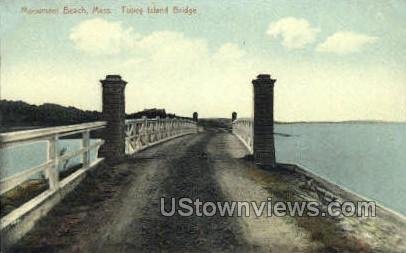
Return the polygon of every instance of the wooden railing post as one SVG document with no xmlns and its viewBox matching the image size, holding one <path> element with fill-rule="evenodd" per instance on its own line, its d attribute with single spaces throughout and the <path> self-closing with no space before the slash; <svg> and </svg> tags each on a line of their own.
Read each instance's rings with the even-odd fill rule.
<svg viewBox="0 0 406 253">
<path fill-rule="evenodd" d="M 160 141 L 158 140 L 162 139 L 161 133 L 162 135 L 161 127 L 161 123 L 160 116 L 156 116 L 156 127 L 157 131 L 156 136 L 156 141 Z"/>
<path fill-rule="evenodd" d="M 166 117 L 165 120 L 164 118 L 162 122 L 163 130 L 163 137 L 166 138 L 168 137 L 167 124 L 168 122 Z"/>
<path fill-rule="evenodd" d="M 82 133 L 82 147 L 86 149 L 86 150 L 83 154 L 82 161 L 84 169 L 85 168 L 87 168 L 90 164 L 90 152 L 89 148 L 90 144 L 90 130 L 86 130 L 86 131 Z"/>
<path fill-rule="evenodd" d="M 143 121 L 143 128 L 144 132 L 145 140 L 144 140 L 146 145 L 148 145 L 150 141 L 149 131 L 148 120 L 146 116 L 144 116 L 142 117 Z"/>
<path fill-rule="evenodd" d="M 104 130 L 104 135 L 105 143 L 102 147 L 100 152 L 101 156 L 105 157 L 107 163 L 117 163 L 124 157 L 125 153 L 125 96 L 124 92 L 126 83 L 119 75 L 107 75 L 105 80 L 101 80 L 103 91 L 103 117 L 107 124 Z"/>
<path fill-rule="evenodd" d="M 179 119 L 176 119 L 175 123 L 177 124 L 175 124 L 176 130 L 176 135 L 179 135 L 180 133 L 180 123 Z"/>
<path fill-rule="evenodd" d="M 58 189 L 59 185 L 59 173 L 58 169 L 59 165 L 58 156 L 58 137 L 59 136 L 55 135 L 49 139 L 48 144 L 48 159 L 52 162 L 50 166 L 47 168 L 47 172 L 46 173 L 48 178 L 49 184 L 49 189 L 54 190 Z"/>
<path fill-rule="evenodd" d="M 171 120 L 171 135 L 174 136 L 176 135 L 176 124 L 175 126 L 176 119 L 174 118 L 172 119 Z"/>
</svg>

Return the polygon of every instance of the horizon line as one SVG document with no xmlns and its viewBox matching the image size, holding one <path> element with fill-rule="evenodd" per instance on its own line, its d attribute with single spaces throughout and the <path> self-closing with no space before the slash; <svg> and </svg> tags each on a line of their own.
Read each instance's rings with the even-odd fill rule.
<svg viewBox="0 0 406 253">
<path fill-rule="evenodd" d="M 275 125 L 276 124 L 290 124 L 307 123 L 311 124 L 312 123 L 368 123 L 406 123 L 406 121 L 380 120 L 382 119 L 348 119 L 346 120 L 313 120 L 315 121 L 309 120 L 302 120 L 284 121 L 274 120 Z M 100 110 L 85 109 L 71 105 L 65 105 L 49 102 L 44 102 L 41 104 L 30 103 L 23 100 L 1 99 L 0 98 L 0 102 L 2 101 L 17 102 L 22 102 L 31 105 L 36 106 L 40 106 L 46 104 L 51 104 L 58 105 L 64 107 L 73 107 L 80 110 L 85 111 L 94 111 L 102 113 L 102 111 Z M 199 119 L 230 119 L 232 118 L 218 116 L 220 117 L 214 117 L 208 116 L 210 117 L 199 117 Z M 126 113 L 128 115 L 135 113 L 142 112 L 142 110 L 136 112 Z M 239 117 L 241 118 L 236 118 L 239 119 L 247 119 L 252 117 Z M 178 115 L 176 116 L 180 116 L 182 115 Z M 176 112 L 173 113 L 176 114 Z"/>
</svg>

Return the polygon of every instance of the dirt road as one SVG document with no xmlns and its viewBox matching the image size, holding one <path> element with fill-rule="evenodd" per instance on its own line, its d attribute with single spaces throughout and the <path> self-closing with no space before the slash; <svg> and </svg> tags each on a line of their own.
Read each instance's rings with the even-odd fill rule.
<svg viewBox="0 0 406 253">
<path fill-rule="evenodd" d="M 323 245 L 324 239 L 315 239 L 315 228 L 308 230 L 291 217 L 242 216 L 222 217 L 218 212 L 210 217 L 193 215 L 185 217 L 176 213 L 170 217 L 162 216 L 160 201 L 163 196 L 165 200 L 166 211 L 170 210 L 169 198 L 189 198 L 193 200 L 221 202 L 228 201 L 264 201 L 273 194 L 253 176 L 252 170 L 258 171 L 251 162 L 242 159 L 246 154 L 246 150 L 236 137 L 220 129 L 210 129 L 198 134 L 181 137 L 141 152 L 125 162 L 113 168 L 103 167 L 94 172 L 71 194 L 34 228 L 13 250 L 17 252 L 35 251 L 40 252 L 202 252 L 336 252 Z M 352 248 L 347 248 L 344 252 L 350 252 Z M 365 253 L 370 249 L 365 247 Z M 359 251 L 359 247 L 352 250 Z"/>
</svg>

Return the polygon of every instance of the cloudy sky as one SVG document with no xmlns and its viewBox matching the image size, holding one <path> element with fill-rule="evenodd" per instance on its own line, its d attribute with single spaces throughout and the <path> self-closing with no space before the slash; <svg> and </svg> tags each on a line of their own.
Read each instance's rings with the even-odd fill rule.
<svg viewBox="0 0 406 253">
<path fill-rule="evenodd" d="M 1 1 L 1 98 L 24 101 L 35 104 L 50 102 L 86 109 L 101 110 L 101 90 L 99 81 L 107 74 L 120 74 L 128 83 L 126 90 L 126 111 L 129 113 L 152 107 L 164 108 L 181 115 L 190 115 L 196 110 L 201 117 L 230 117 L 232 111 L 237 111 L 240 116 L 250 116 L 252 109 L 252 80 L 258 73 L 269 73 L 277 80 L 275 88 L 275 101 L 276 119 L 281 121 L 318 120 L 334 121 L 362 119 L 406 121 L 406 1 L 237 1 L 225 3 L 207 1 L 94 1 L 57 1 Z M 149 15 L 145 13 L 147 6 L 159 7 L 182 7 L 187 5 L 197 9 L 197 14 L 189 16 L 181 14 Z M 21 11 L 25 6 L 29 11 L 41 8 L 59 8 L 58 14 L 28 14 Z M 83 6 L 89 14 L 66 15 L 62 13 L 65 6 L 70 8 Z M 122 14 L 122 5 L 144 9 L 143 15 Z M 91 14 L 94 6 L 110 8 L 111 14 Z"/>
</svg>

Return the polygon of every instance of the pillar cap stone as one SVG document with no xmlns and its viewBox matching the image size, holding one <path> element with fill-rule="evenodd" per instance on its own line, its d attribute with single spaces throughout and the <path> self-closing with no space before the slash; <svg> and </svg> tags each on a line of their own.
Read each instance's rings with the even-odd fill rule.
<svg viewBox="0 0 406 253">
<path fill-rule="evenodd" d="M 270 74 L 259 74 L 257 77 L 257 79 L 252 80 L 252 83 L 255 85 L 259 84 L 266 85 L 273 85 L 276 81 L 276 79 L 272 79 Z"/>
<path fill-rule="evenodd" d="M 268 79 L 269 80 L 271 76 L 270 74 L 260 74 L 256 77 L 259 79 Z"/>
<path fill-rule="evenodd" d="M 100 81 L 103 85 L 106 84 L 120 84 L 125 85 L 128 83 L 122 79 L 120 75 L 106 75 L 106 78 L 104 80 L 100 80 Z"/>
</svg>

